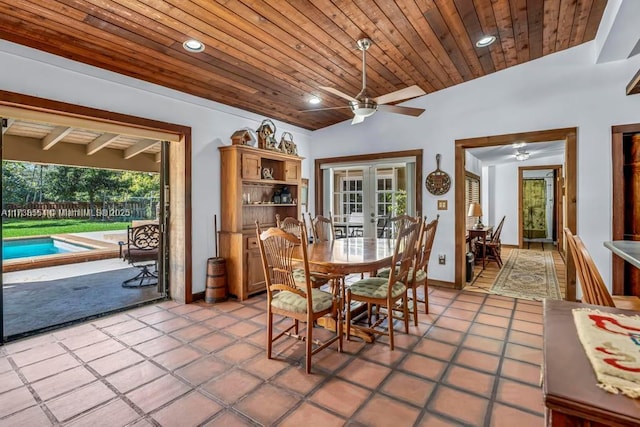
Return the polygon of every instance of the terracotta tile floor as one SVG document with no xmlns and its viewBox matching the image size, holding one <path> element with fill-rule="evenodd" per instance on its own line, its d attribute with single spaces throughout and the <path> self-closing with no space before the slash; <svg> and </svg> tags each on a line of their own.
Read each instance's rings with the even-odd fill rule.
<svg viewBox="0 0 640 427">
<path fill-rule="evenodd" d="M 265 295 L 259 295 L 241 303 L 233 301 L 211 305 L 199 303 L 186 306 L 171 302 L 162 302 L 0 347 L 0 426 L 38 426 L 55 425 L 96 426 L 155 425 L 178 426 L 240 426 L 263 425 L 294 426 L 432 426 L 436 425 L 511 426 L 543 426 L 543 396 L 539 385 L 541 356 L 542 308 L 538 302 L 439 288 L 430 288 L 430 315 L 421 314 L 419 327 L 411 327 L 409 335 L 397 333 L 397 349 L 392 353 L 382 338 L 370 345 L 356 339 L 345 344 L 345 353 L 338 354 L 334 346 L 314 356 L 313 375 L 304 374 L 304 344 L 288 338 L 276 346 L 279 360 L 265 359 Z"/>
</svg>

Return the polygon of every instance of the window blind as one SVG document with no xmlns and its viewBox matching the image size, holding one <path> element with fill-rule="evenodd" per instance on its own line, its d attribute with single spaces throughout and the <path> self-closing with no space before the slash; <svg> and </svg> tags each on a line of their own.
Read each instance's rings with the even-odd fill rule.
<svg viewBox="0 0 640 427">
<path fill-rule="evenodd" d="M 476 175 L 466 171 L 465 176 L 465 216 L 468 211 L 470 203 L 480 203 L 480 177 Z M 477 220 L 477 217 L 472 217 L 466 216 L 466 229 L 471 229 Z"/>
</svg>

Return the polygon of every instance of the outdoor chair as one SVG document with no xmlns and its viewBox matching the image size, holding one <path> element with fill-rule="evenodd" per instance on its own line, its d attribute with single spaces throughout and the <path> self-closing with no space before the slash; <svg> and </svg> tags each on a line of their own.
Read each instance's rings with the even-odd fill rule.
<svg viewBox="0 0 640 427">
<path fill-rule="evenodd" d="M 159 248 L 160 236 L 158 224 L 146 224 L 127 228 L 127 242 L 119 241 L 120 249 L 120 257 L 141 270 L 136 276 L 126 280 L 122 284 L 123 287 L 130 288 L 157 285 L 158 281 L 157 274 L 157 264 L 159 253 Z"/>
</svg>

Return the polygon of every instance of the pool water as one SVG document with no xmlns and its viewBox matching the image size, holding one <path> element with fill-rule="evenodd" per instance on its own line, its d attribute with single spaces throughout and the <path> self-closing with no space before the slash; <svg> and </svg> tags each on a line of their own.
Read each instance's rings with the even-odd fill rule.
<svg viewBox="0 0 640 427">
<path fill-rule="evenodd" d="M 31 238 L 21 239 L 3 240 L 2 247 L 2 259 L 5 260 L 38 256 L 84 251 L 90 249 L 83 246 L 72 244 L 48 237 L 43 238 Z"/>
</svg>

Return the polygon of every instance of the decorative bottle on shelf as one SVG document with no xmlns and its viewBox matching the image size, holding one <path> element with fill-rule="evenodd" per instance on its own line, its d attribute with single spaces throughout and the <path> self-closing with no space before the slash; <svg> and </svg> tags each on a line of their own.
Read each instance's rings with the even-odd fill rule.
<svg viewBox="0 0 640 427">
<path fill-rule="evenodd" d="M 292 197 L 289 188 L 286 186 L 284 186 L 281 191 L 280 195 L 280 199 L 282 204 L 291 204 L 292 202 Z"/>
<path fill-rule="evenodd" d="M 275 204 L 280 204 L 281 202 L 281 195 L 280 191 L 274 191 L 273 197 L 272 198 L 272 202 Z"/>
</svg>

